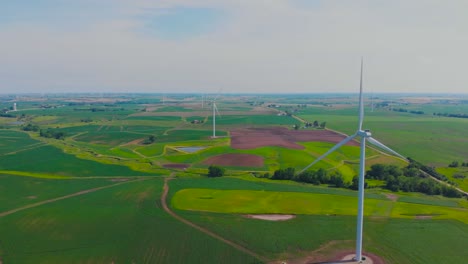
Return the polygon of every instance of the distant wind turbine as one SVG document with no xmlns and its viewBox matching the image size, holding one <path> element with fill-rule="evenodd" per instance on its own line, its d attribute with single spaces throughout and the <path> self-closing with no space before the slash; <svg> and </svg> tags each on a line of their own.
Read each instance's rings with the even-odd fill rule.
<svg viewBox="0 0 468 264">
<path fill-rule="evenodd" d="M 370 136 L 372 135 L 369 130 L 362 130 L 362 126 L 364 117 L 364 108 L 362 88 L 363 72 L 363 61 L 361 58 L 360 90 L 359 103 L 359 116 L 358 129 L 355 134 L 349 136 L 337 144 L 298 173 L 302 173 L 321 160 L 345 144 L 357 137 L 361 137 L 360 146 L 360 155 L 359 178 L 358 203 L 356 245 L 356 253 L 355 260 L 361 262 L 362 260 L 362 245 L 363 223 L 364 197 L 365 156 L 366 139 L 370 143 L 395 155 L 405 160 L 406 158 Z"/>
<path fill-rule="evenodd" d="M 213 114 L 212 112 L 213 120 L 213 134 L 212 138 L 216 138 L 216 113 L 219 117 L 220 115 L 218 109 L 216 105 L 216 100 L 219 95 L 219 93 L 212 101 L 212 108 Z"/>
</svg>

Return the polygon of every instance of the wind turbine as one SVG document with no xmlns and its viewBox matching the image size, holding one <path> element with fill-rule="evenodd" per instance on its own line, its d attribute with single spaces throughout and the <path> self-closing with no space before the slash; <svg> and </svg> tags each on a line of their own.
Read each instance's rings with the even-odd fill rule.
<svg viewBox="0 0 468 264">
<path fill-rule="evenodd" d="M 361 262 L 362 260 L 362 245 L 363 223 L 364 197 L 365 156 L 366 139 L 370 143 L 395 155 L 406 160 L 406 158 L 396 152 L 375 139 L 371 137 L 371 132 L 368 130 L 363 130 L 362 127 L 364 116 L 364 108 L 362 88 L 363 72 L 363 61 L 361 58 L 360 90 L 359 103 L 359 115 L 358 130 L 353 135 L 349 136 L 337 144 L 298 173 L 301 174 L 313 165 L 327 156 L 356 137 L 360 137 L 360 155 L 359 178 L 358 201 L 357 226 L 356 243 L 356 253 L 355 260 Z"/>
<path fill-rule="evenodd" d="M 213 134 L 212 138 L 216 138 L 216 114 L 220 115 L 218 109 L 216 105 L 216 100 L 219 94 L 212 100 L 212 108 L 213 114 L 212 112 L 213 120 Z"/>
</svg>

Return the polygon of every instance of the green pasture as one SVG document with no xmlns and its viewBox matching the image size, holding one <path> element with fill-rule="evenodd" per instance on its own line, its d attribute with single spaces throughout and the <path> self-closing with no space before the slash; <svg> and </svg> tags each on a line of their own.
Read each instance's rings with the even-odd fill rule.
<svg viewBox="0 0 468 264">
<path fill-rule="evenodd" d="M 160 108 L 155 112 L 190 112 L 194 110 L 192 109 L 180 106 L 165 106 Z"/>
<path fill-rule="evenodd" d="M 206 168 L 207 166 L 203 164 L 203 161 L 210 157 L 225 154 L 235 153 L 239 154 L 250 154 L 264 157 L 264 164 L 263 168 L 254 168 L 232 167 L 228 169 L 237 170 L 251 170 L 272 171 L 281 168 L 291 167 L 296 168 L 297 171 L 301 170 L 333 146 L 335 144 L 323 142 L 308 142 L 299 144 L 305 147 L 305 149 L 289 149 L 281 147 L 262 147 L 254 149 L 243 150 L 234 149 L 228 146 L 213 146 L 195 153 L 182 153 L 178 152 L 166 153 L 164 158 L 170 162 L 179 163 L 190 163 L 195 168 Z M 359 159 L 359 148 L 354 146 L 343 146 L 323 160 L 312 167 L 311 170 L 315 170 L 322 168 L 329 170 L 337 170 L 341 172 L 347 181 L 351 181 L 353 177 L 357 174 Z M 367 168 L 376 163 L 380 163 L 393 164 L 399 166 L 405 166 L 404 162 L 396 158 L 382 154 L 372 149 L 368 149 L 366 154 L 368 163 Z M 197 146 L 204 146 L 202 143 Z"/>
<path fill-rule="evenodd" d="M 191 130 L 187 129 L 185 130 L 173 129 L 175 130 L 170 130 L 166 133 L 163 135 L 157 138 L 158 143 L 159 142 L 171 142 L 174 144 L 178 144 L 176 143 L 182 141 L 201 140 L 206 140 L 210 138 L 213 134 L 212 130 Z M 216 136 L 222 137 L 227 135 L 226 131 L 217 130 L 216 132 Z"/>
<path fill-rule="evenodd" d="M 175 116 L 129 116 L 125 119 L 128 120 L 140 120 L 157 121 L 181 121 L 181 117 Z"/>
<path fill-rule="evenodd" d="M 30 204 L 53 198 L 62 196 L 89 189 L 112 184 L 112 178 L 106 179 L 92 179 L 88 178 L 84 179 L 68 179 L 64 180 L 46 179 L 31 177 L 23 177 L 11 175 L 0 174 L 0 213 L 6 211 Z"/>
<path fill-rule="evenodd" d="M 299 121 L 293 118 L 288 116 L 266 115 L 248 115 L 244 116 L 240 115 L 236 116 L 223 116 L 221 111 L 221 117 L 216 117 L 216 125 L 230 125 L 228 126 L 237 125 L 264 126 L 265 125 L 280 126 L 284 125 L 291 126 L 300 123 Z M 212 118 L 210 115 L 206 124 L 212 124 Z"/>
<path fill-rule="evenodd" d="M 130 182 L 95 192 L 43 205 L 0 218 L 0 235 L 2 239 L 0 246 L 0 258 L 5 263 L 154 263 L 259 263 L 254 258 L 195 229 L 177 221 L 162 210 L 160 201 L 163 179 L 155 179 L 138 182 Z"/>
<path fill-rule="evenodd" d="M 411 157 L 421 162 L 442 165 L 446 165 L 452 161 L 468 156 L 468 138 L 465 136 L 468 125 L 468 119 L 457 118 L 437 117 L 396 112 L 378 109 L 373 112 L 367 110 L 364 122 L 364 128 L 371 130 L 374 137 L 383 143 L 405 156 Z M 311 108 L 297 115 L 309 121 L 318 120 L 327 122 L 327 127 L 336 130 L 349 134 L 355 133 L 357 125 L 357 109 L 349 108 L 342 109 L 326 108 Z"/>
<path fill-rule="evenodd" d="M 292 192 L 255 191 L 251 190 L 227 190 L 205 189 L 185 189 L 177 192 L 172 199 L 171 203 L 173 207 L 182 210 L 205 211 L 223 213 L 262 214 L 277 214 L 279 213 L 288 214 L 356 215 L 357 210 L 357 198 L 337 195 L 319 194 Z M 453 219 L 468 223 L 468 209 L 416 204 L 403 203 L 367 198 L 365 201 L 365 209 L 364 214 L 368 216 L 406 218 L 413 218 L 421 215 L 428 216 L 439 219 Z"/>
<path fill-rule="evenodd" d="M 450 167 L 441 167 L 436 169 L 437 171 L 438 172 L 448 177 L 451 181 L 455 182 L 458 186 L 458 187 L 467 192 L 468 192 L 468 167 L 458 167 L 454 168 Z M 459 175 L 457 177 L 453 177 L 457 175 Z M 459 177 L 464 177 L 465 178 L 461 178 Z"/>
<path fill-rule="evenodd" d="M 19 132 L 14 130 L 0 130 L 0 154 L 1 156 L 9 154 L 12 154 L 28 150 L 29 149 L 33 149 L 39 147 L 43 145 L 43 143 L 33 139 L 26 133 Z"/>
<path fill-rule="evenodd" d="M 29 175 L 37 177 L 45 177 L 56 176 L 69 177 L 73 176 L 78 177 L 101 176 L 129 176 L 148 175 L 147 173 L 139 172 L 132 170 L 125 166 L 108 164 L 103 164 L 95 161 L 80 159 L 72 155 L 65 153 L 58 149 L 52 146 L 43 145 L 42 146 L 3 156 L 0 160 L 0 172 L 6 172 L 9 174 L 16 174 L 17 171 L 20 175 Z"/>
<path fill-rule="evenodd" d="M 323 214 L 352 215 L 356 213 L 357 209 L 357 198 L 346 196 L 340 196 L 325 194 L 319 194 L 292 192 L 280 192 L 264 191 L 242 190 L 191 189 L 185 189 L 177 192 L 171 200 L 171 204 L 174 208 L 182 210 L 202 211 L 224 213 L 259 214 Z M 391 201 L 378 200 L 374 199 L 367 199 L 365 204 L 366 210 L 365 215 L 386 216 L 386 210 L 390 206 Z"/>
<path fill-rule="evenodd" d="M 341 249 L 354 250 L 355 230 L 356 217 L 352 216 L 298 215 L 292 220 L 276 222 L 250 219 L 237 214 L 229 214 L 187 211 L 176 211 L 182 216 L 223 236 L 229 238 L 250 248 L 255 251 L 279 260 L 306 256 L 323 246 L 331 242 L 335 243 L 328 251 L 335 252 Z M 415 264 L 464 263 L 468 256 L 465 246 L 468 239 L 468 226 L 458 221 L 448 220 L 382 219 L 370 217 L 366 217 L 364 223 L 364 251 L 368 251 L 378 255 L 385 259 L 386 263 Z"/>
</svg>

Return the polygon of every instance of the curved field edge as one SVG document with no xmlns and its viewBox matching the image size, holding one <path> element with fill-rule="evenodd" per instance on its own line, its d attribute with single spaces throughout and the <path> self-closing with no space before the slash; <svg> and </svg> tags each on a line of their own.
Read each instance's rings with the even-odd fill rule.
<svg viewBox="0 0 468 264">
<path fill-rule="evenodd" d="M 250 190 L 227 190 L 205 189 L 185 189 L 177 192 L 172 198 L 171 203 L 174 208 L 182 210 L 202 211 L 224 213 L 259 214 L 275 214 L 279 213 L 286 214 L 345 215 L 355 215 L 357 211 L 357 198 L 337 195 L 290 192 L 256 191 Z M 364 214 L 367 216 L 401 218 L 429 217 L 436 219 L 453 219 L 468 223 L 468 210 L 464 208 L 458 208 L 406 203 L 402 202 L 388 201 L 372 199 L 365 199 L 365 207 Z"/>
<path fill-rule="evenodd" d="M 0 246 L 0 259 L 6 263 L 153 263 L 187 263 L 187 258 L 192 263 L 259 263 L 255 259 L 196 230 L 176 221 L 162 210 L 160 201 L 163 179 L 149 179 L 139 182 L 129 182 L 121 185 L 87 194 L 43 205 L 0 218 L 0 232 L 2 239 Z"/>
</svg>

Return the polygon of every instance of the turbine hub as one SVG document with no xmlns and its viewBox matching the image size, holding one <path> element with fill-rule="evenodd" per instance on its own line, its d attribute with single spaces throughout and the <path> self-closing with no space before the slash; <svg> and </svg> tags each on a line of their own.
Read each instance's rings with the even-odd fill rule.
<svg viewBox="0 0 468 264">
<path fill-rule="evenodd" d="M 372 135 L 370 131 L 371 130 L 366 129 L 364 130 L 359 130 L 357 134 L 358 134 L 358 136 L 366 138 L 369 137 L 373 136 Z"/>
</svg>

